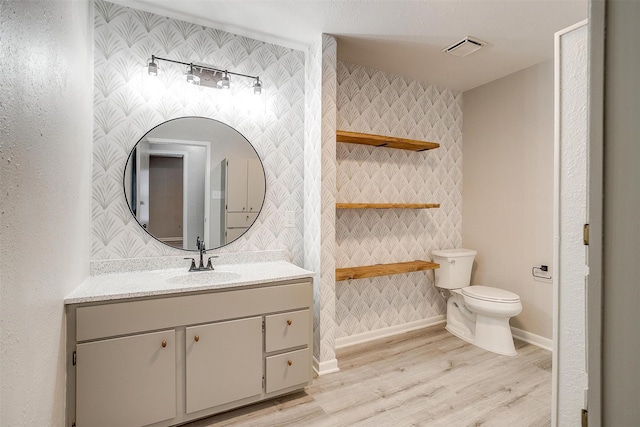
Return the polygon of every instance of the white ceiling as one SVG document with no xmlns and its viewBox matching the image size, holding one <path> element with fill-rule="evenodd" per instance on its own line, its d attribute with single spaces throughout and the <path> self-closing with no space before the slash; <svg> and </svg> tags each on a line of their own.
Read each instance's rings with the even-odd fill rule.
<svg viewBox="0 0 640 427">
<path fill-rule="evenodd" d="M 286 46 L 301 49 L 319 40 L 321 32 L 334 35 L 338 38 L 338 58 L 343 61 L 397 74 L 413 79 L 460 91 L 468 90 L 530 66 L 553 58 L 554 33 L 587 18 L 588 0 L 383 0 L 114 0 L 117 3 L 179 19 Z M 486 42 L 487 46 L 463 59 L 443 53 L 443 49 L 469 35 Z"/>
</svg>

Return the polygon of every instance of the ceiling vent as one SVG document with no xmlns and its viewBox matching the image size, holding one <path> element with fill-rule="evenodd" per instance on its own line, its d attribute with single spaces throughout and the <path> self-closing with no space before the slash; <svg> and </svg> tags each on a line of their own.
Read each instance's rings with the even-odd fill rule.
<svg viewBox="0 0 640 427">
<path fill-rule="evenodd" d="M 455 56 L 462 57 L 466 56 L 476 51 L 482 47 L 486 45 L 486 43 L 477 39 L 467 36 L 467 37 L 442 50 L 443 52 L 451 54 Z"/>
</svg>

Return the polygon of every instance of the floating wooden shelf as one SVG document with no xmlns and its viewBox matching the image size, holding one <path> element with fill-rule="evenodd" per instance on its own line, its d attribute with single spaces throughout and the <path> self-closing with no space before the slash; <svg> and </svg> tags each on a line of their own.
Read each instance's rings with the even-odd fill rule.
<svg viewBox="0 0 640 427">
<path fill-rule="evenodd" d="M 358 279 L 389 275 L 428 270 L 439 268 L 439 264 L 431 262 L 419 260 L 416 261 L 388 264 L 380 264 L 368 266 L 341 268 L 336 269 L 336 281 L 341 281 L 353 279 Z"/>
<path fill-rule="evenodd" d="M 426 204 L 400 203 L 336 203 L 336 209 L 368 209 L 366 208 L 374 209 L 422 209 L 439 208 L 440 204 L 436 203 Z"/>
<path fill-rule="evenodd" d="M 336 133 L 336 142 L 361 144 L 374 146 L 401 149 L 415 151 L 423 151 L 437 148 L 441 145 L 437 143 L 401 138 L 377 135 L 345 131 L 338 130 Z"/>
</svg>

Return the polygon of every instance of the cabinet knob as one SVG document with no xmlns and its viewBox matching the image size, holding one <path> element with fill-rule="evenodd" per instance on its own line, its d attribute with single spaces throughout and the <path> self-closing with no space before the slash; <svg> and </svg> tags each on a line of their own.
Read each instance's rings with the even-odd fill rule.
<svg viewBox="0 0 640 427">
<path fill-rule="evenodd" d="M 288 366 L 292 366 L 293 364 L 294 363 L 290 360 L 287 361 Z"/>
<path fill-rule="evenodd" d="M 164 349 L 167 345 L 167 341 L 165 340 L 163 340 L 161 344 Z"/>
<path fill-rule="evenodd" d="M 199 335 L 195 335 L 194 340 L 196 341 L 194 342 L 199 342 L 200 338 Z"/>
<path fill-rule="evenodd" d="M 286 321 L 287 325 L 292 325 L 292 320 L 289 319 Z"/>
</svg>

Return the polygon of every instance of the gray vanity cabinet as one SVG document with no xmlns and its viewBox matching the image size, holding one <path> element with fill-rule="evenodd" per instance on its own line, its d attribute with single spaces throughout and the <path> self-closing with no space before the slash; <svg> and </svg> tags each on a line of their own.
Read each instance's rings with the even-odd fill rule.
<svg viewBox="0 0 640 427">
<path fill-rule="evenodd" d="M 262 317 L 253 317 L 246 319 L 236 320 L 186 328 L 186 412 L 190 413 L 251 397 L 261 395 L 262 388 Z"/>
<path fill-rule="evenodd" d="M 304 279 L 139 298 L 67 305 L 68 344 L 69 360 L 68 372 L 67 427 L 107 426 L 144 426 L 163 427 L 172 426 L 304 388 L 312 380 L 312 281 Z"/>
</svg>

